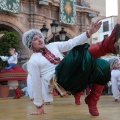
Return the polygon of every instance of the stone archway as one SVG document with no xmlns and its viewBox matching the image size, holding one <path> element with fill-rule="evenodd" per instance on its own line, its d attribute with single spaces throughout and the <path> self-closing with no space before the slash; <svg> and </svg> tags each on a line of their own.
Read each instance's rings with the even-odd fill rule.
<svg viewBox="0 0 120 120">
<path fill-rule="evenodd" d="M 23 33 L 29 29 L 29 27 L 27 30 L 26 26 L 25 26 L 19 21 L 13 17 L 11 16 L 3 15 L 3 13 L 0 17 L 0 24 L 6 25 L 11 27 L 12 28 L 16 31 L 22 36 Z"/>
<path fill-rule="evenodd" d="M 27 49 L 23 46 L 22 41 L 22 37 L 23 33 L 29 29 L 30 28 L 26 28 L 26 26 L 25 26 L 19 21 L 13 17 L 5 15 L 2 14 L 0 17 L 0 31 L 3 30 L 5 30 L 18 33 L 19 38 L 18 42 L 19 40 L 19 45 L 21 54 L 29 58 L 31 54 L 30 52 L 31 51 Z"/>
</svg>

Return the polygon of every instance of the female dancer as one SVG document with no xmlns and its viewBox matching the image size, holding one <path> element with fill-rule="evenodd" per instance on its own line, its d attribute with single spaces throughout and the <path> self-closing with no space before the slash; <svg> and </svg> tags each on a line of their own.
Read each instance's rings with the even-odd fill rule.
<svg viewBox="0 0 120 120">
<path fill-rule="evenodd" d="M 3 61 L 7 61 L 8 63 L 8 67 L 3 68 L 5 69 L 0 70 L 0 81 L 8 81 L 8 83 L 9 87 L 13 88 L 16 95 L 14 98 L 14 99 L 18 99 L 23 96 L 22 92 L 21 91 L 18 87 L 18 80 L 26 80 L 26 73 L 21 67 L 17 66 L 16 65 L 18 60 L 17 59 L 18 54 L 15 49 L 16 48 L 10 48 L 9 50 L 10 56 L 0 56 L 0 57 Z"/>
<path fill-rule="evenodd" d="M 111 58 L 109 61 L 111 69 L 111 77 L 112 87 L 112 91 L 115 103 L 116 101 L 117 103 L 120 96 L 120 92 L 118 88 L 118 84 L 120 81 L 120 66 L 119 59 L 115 57 L 116 58 Z"/>
</svg>

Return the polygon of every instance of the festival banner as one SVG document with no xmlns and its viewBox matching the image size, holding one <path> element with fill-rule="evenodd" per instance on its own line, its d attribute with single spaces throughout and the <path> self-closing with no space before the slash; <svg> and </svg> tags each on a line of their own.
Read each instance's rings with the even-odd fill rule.
<svg viewBox="0 0 120 120">
<path fill-rule="evenodd" d="M 19 13 L 20 9 L 20 0 L 0 0 L 0 10 L 3 10 L 15 13 Z"/>
<path fill-rule="evenodd" d="M 76 0 L 60 0 L 60 23 L 68 24 L 72 25 L 75 25 L 76 23 Z"/>
</svg>

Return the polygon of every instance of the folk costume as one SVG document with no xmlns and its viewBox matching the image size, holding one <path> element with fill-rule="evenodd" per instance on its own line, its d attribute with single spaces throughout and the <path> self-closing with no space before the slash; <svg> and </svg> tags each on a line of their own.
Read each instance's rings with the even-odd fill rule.
<svg viewBox="0 0 120 120">
<path fill-rule="evenodd" d="M 30 59 L 30 63 L 29 67 L 31 78 L 32 76 L 33 84 L 33 89 L 34 103 L 36 106 L 40 106 L 43 104 L 42 101 L 42 91 L 43 83 L 45 83 L 49 85 L 50 80 L 55 73 L 57 80 L 57 81 L 65 90 L 71 92 L 73 95 L 77 93 L 82 91 L 88 84 L 92 84 L 92 89 L 90 93 L 85 99 L 85 101 L 88 106 L 90 114 L 94 116 L 98 116 L 99 114 L 97 107 L 97 101 L 98 101 L 103 89 L 105 84 L 110 80 L 110 66 L 108 62 L 102 59 L 98 58 L 99 57 L 106 54 L 110 52 L 114 53 L 118 52 L 117 48 L 119 47 L 117 43 L 120 36 L 116 36 L 118 35 L 118 28 L 120 31 L 120 25 L 116 25 L 112 33 L 109 37 L 98 43 L 90 46 L 90 45 L 86 43 L 87 44 L 80 45 L 88 39 L 88 33 L 86 32 L 83 33 L 74 38 L 64 42 L 56 42 L 45 45 L 45 49 L 41 49 L 37 51 L 36 52 L 35 50 Z M 42 37 L 40 31 L 34 30 L 30 30 L 24 34 L 23 37 L 23 43 L 29 48 L 31 48 L 31 44 L 33 36 L 32 35 L 38 34 Z M 61 52 L 65 52 L 70 50 L 69 54 L 65 56 L 65 58 L 64 59 L 61 53 Z"/>
<path fill-rule="evenodd" d="M 23 96 L 22 92 L 21 91 L 18 87 L 18 80 L 26 80 L 26 73 L 21 67 L 17 66 L 17 58 L 18 54 L 16 51 L 15 54 L 8 57 L 9 56 L 0 56 L 1 60 L 9 62 L 8 63 L 8 67 L 3 68 L 5 69 L 0 70 L 0 81 L 8 81 L 8 85 L 13 88 L 16 95 L 14 98 L 17 99 L 21 97 L 22 96 Z"/>
<path fill-rule="evenodd" d="M 120 83 L 120 72 L 119 68 L 112 68 L 112 66 L 113 66 L 115 61 L 119 59 L 116 58 L 113 58 L 109 60 L 109 62 L 111 66 L 112 70 L 111 71 L 111 78 L 112 86 L 112 90 L 113 96 L 115 100 L 113 101 L 117 102 L 118 101 L 120 96 L 120 92 L 118 88 L 118 83 Z"/>
<path fill-rule="evenodd" d="M 27 78 L 27 87 L 28 93 L 30 100 L 33 100 L 34 99 L 33 96 L 32 83 L 31 77 L 28 73 Z"/>
<path fill-rule="evenodd" d="M 78 92 L 83 90 L 88 84 L 92 84 L 92 88 L 89 95 L 85 98 L 85 101 L 88 106 L 90 114 L 94 116 L 98 116 L 99 114 L 97 107 L 97 101 L 98 101 L 103 90 L 105 84 L 107 84 L 111 77 L 110 66 L 108 62 L 104 60 L 99 58 L 100 57 L 105 55 L 108 53 L 112 53 L 116 54 L 120 53 L 119 39 L 120 37 L 120 26 L 118 23 L 114 28 L 110 36 L 106 38 L 101 42 L 99 42 L 95 44 L 90 45 L 86 44 L 74 47 L 69 53 L 60 63 L 56 68 L 56 72 L 57 82 L 67 91 L 73 92 L 71 93 L 73 94 L 78 93 Z"/>
<path fill-rule="evenodd" d="M 45 49 L 40 51 L 33 51 L 33 53 L 29 61 L 29 73 L 31 76 L 33 83 L 33 91 L 34 103 L 37 107 L 38 106 L 42 104 L 42 100 L 43 98 L 42 94 L 50 101 L 54 100 L 53 99 L 53 96 L 50 94 L 49 93 L 50 89 L 49 84 L 50 86 L 50 81 L 55 73 L 55 68 L 60 62 L 63 58 L 63 56 L 62 52 L 68 51 L 78 44 L 81 44 L 86 41 L 87 37 L 86 32 L 76 37 L 75 38 L 65 42 L 59 42 L 51 43 L 47 45 L 45 45 Z M 25 41 L 29 41 L 31 37 L 35 34 L 40 34 L 40 36 L 42 36 L 40 32 L 40 31 L 35 30 L 31 30 L 30 33 L 29 37 L 25 37 L 28 40 Z M 24 45 L 27 43 L 28 48 L 30 46 L 31 42 L 29 44 L 29 42 L 25 42 Z M 24 36 L 28 36 L 27 35 L 23 35 L 23 37 L 24 39 Z M 43 88 L 44 86 L 44 91 L 42 90 Z M 46 53 L 48 54 L 43 54 Z M 43 93 L 40 92 L 42 91 Z M 24 40 L 23 41 L 24 43 Z"/>
<path fill-rule="evenodd" d="M 33 94 L 32 85 L 32 81 L 30 76 L 28 72 L 28 62 L 27 62 L 23 64 L 22 67 L 27 73 L 27 89 L 30 100 L 33 100 Z"/>
</svg>

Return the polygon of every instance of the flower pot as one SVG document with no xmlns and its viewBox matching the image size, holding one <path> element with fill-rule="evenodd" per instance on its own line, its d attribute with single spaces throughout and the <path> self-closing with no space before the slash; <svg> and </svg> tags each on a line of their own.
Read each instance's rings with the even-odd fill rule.
<svg viewBox="0 0 120 120">
<path fill-rule="evenodd" d="M 8 97 L 9 93 L 9 86 L 7 85 L 0 85 L 0 97 Z"/>
</svg>

